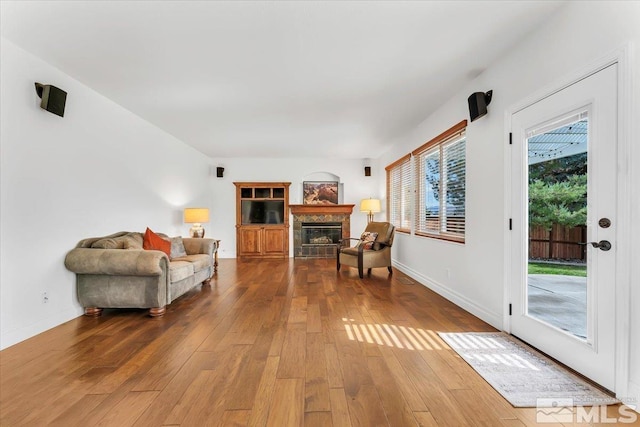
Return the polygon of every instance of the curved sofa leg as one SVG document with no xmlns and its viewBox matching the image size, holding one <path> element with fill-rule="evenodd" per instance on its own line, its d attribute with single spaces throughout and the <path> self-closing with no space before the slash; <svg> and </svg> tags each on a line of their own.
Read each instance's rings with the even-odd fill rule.
<svg viewBox="0 0 640 427">
<path fill-rule="evenodd" d="M 97 317 L 101 316 L 103 310 L 102 308 L 94 307 L 85 307 L 84 314 L 85 316 L 92 317 Z"/>
<path fill-rule="evenodd" d="M 206 279 L 202 282 L 202 285 L 209 285 L 210 287 L 211 281 L 211 277 L 210 277 Z"/>
<path fill-rule="evenodd" d="M 162 306 L 164 307 L 154 307 L 149 309 L 149 315 L 152 317 L 159 317 L 163 316 L 166 312 L 166 306 Z"/>
<path fill-rule="evenodd" d="M 393 274 L 392 266 L 389 266 L 387 267 L 390 274 Z"/>
</svg>

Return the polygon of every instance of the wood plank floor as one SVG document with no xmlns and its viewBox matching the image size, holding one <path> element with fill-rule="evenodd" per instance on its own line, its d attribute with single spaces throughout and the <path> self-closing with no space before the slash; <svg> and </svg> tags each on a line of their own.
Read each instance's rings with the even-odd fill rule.
<svg viewBox="0 0 640 427">
<path fill-rule="evenodd" d="M 355 269 L 345 268 L 337 274 L 334 260 L 280 260 L 244 262 L 224 258 L 210 286 L 198 287 L 170 305 L 164 318 L 149 318 L 143 310 L 106 310 L 101 318 L 80 317 L 0 352 L 0 426 L 9 426 L 313 426 L 535 426 L 535 408 L 514 409 L 439 338 L 437 331 L 493 331 L 493 328 L 397 271 L 390 277 L 385 269 L 375 269 L 370 277 L 360 280 Z M 607 409 L 616 417 L 617 406 Z"/>
</svg>

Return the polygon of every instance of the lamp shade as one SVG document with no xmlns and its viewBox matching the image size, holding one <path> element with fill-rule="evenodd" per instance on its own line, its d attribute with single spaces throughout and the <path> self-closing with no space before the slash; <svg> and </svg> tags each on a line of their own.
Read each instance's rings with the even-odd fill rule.
<svg viewBox="0 0 640 427">
<path fill-rule="evenodd" d="M 209 221 L 209 208 L 184 208 L 184 223 L 205 223 Z"/>
<path fill-rule="evenodd" d="M 363 212 L 372 213 L 381 212 L 381 203 L 379 199 L 363 199 L 361 202 L 360 207 L 360 211 Z"/>
</svg>

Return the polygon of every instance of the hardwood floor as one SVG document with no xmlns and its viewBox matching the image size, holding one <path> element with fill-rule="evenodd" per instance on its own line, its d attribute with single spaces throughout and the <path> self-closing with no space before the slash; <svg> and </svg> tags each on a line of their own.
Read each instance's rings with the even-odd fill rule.
<svg viewBox="0 0 640 427">
<path fill-rule="evenodd" d="M 356 269 L 344 268 L 337 274 L 334 259 L 246 261 L 223 259 L 210 287 L 197 288 L 168 306 L 163 318 L 148 318 L 144 310 L 105 310 L 101 318 L 80 317 L 1 352 L 0 426 L 202 426 L 209 425 L 242 426 L 535 426 L 535 408 L 514 409 L 441 340 L 436 331 L 493 331 L 494 329 L 396 270 L 392 277 L 383 267 L 360 281 Z"/>
</svg>

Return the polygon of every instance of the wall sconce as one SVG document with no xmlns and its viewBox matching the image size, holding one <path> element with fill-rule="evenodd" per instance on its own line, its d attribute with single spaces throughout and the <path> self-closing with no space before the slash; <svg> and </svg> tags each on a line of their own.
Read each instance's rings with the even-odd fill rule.
<svg viewBox="0 0 640 427">
<path fill-rule="evenodd" d="M 190 230 L 190 236 L 197 238 L 203 238 L 205 234 L 205 231 L 201 224 L 204 223 L 209 222 L 209 208 L 184 208 L 184 222 L 193 224 Z"/>
<path fill-rule="evenodd" d="M 492 98 L 492 90 L 485 93 L 481 92 L 476 92 L 469 96 L 468 102 L 470 117 L 471 122 L 487 114 L 487 107 L 490 103 Z"/>
<path fill-rule="evenodd" d="M 372 222 L 374 218 L 374 213 L 381 212 L 381 203 L 379 199 L 374 199 L 370 198 L 368 199 L 362 199 L 360 206 L 360 211 L 368 213 L 368 223 Z"/>
<path fill-rule="evenodd" d="M 216 176 L 219 178 L 223 178 L 224 168 L 225 167 L 217 167 L 216 170 Z"/>
</svg>

